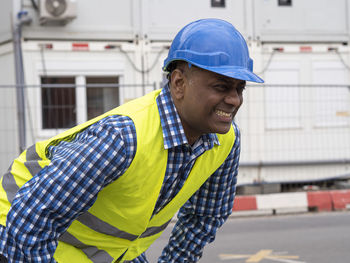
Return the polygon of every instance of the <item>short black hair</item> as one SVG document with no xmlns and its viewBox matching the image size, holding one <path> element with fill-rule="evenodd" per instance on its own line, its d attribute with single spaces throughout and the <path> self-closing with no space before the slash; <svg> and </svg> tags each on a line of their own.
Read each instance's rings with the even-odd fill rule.
<svg viewBox="0 0 350 263">
<path fill-rule="evenodd" d="M 177 67 L 178 61 L 174 61 L 170 62 L 168 66 L 167 66 L 165 70 L 167 73 L 167 79 L 170 81 L 172 71 L 176 69 Z"/>
<path fill-rule="evenodd" d="M 188 65 L 188 62 L 183 60 L 175 60 L 171 62 L 170 62 L 168 66 L 167 66 L 165 70 L 167 73 L 167 79 L 170 81 L 172 71 L 173 71 L 178 68 L 179 68 L 179 65 L 183 65 L 184 64 Z"/>
</svg>

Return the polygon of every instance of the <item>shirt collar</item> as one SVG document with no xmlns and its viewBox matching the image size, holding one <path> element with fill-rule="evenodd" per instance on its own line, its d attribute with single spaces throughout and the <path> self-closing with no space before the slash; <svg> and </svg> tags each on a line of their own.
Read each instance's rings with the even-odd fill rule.
<svg viewBox="0 0 350 263">
<path fill-rule="evenodd" d="M 164 148 L 167 149 L 175 147 L 184 144 L 188 144 L 181 121 L 171 96 L 170 91 L 168 84 L 166 84 L 163 88 L 160 94 L 157 98 L 157 104 L 160 116 L 161 125 L 163 133 L 164 144 Z M 212 148 L 215 144 L 220 145 L 219 141 L 215 133 L 209 133 L 201 136 L 200 140 L 210 148 Z"/>
</svg>

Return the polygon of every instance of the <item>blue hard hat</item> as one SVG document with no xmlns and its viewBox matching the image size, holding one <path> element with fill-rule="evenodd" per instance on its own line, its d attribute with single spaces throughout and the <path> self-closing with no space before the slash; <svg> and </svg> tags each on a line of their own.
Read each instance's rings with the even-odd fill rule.
<svg viewBox="0 0 350 263">
<path fill-rule="evenodd" d="M 168 72 L 168 67 L 171 62 L 179 60 L 185 61 L 200 68 L 233 78 L 260 83 L 265 82 L 253 72 L 253 61 L 249 56 L 248 48 L 246 42 L 241 34 L 237 31 L 233 25 L 223 20 L 217 19 L 202 19 L 191 23 L 185 26 L 175 37 L 172 43 L 167 57 L 164 62 L 163 70 Z"/>
</svg>

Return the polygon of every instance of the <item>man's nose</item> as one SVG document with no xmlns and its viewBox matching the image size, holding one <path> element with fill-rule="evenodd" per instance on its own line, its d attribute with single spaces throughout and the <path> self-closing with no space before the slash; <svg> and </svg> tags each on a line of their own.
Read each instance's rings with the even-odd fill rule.
<svg viewBox="0 0 350 263">
<path fill-rule="evenodd" d="M 241 95 L 240 97 L 236 89 L 231 89 L 233 90 L 230 90 L 227 94 L 225 98 L 225 103 L 235 106 L 237 106 L 241 104 Z"/>
</svg>

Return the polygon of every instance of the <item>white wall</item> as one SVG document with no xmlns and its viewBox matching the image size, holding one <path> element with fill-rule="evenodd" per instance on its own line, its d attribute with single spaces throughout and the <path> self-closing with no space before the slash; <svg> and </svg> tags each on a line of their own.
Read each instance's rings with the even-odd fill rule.
<svg viewBox="0 0 350 263">
<path fill-rule="evenodd" d="M 278 6 L 278 0 L 254 0 L 254 6 L 255 22 L 254 26 L 256 35 L 255 38 L 264 42 L 297 42 L 314 41 L 323 42 L 327 41 L 332 42 L 347 42 L 349 33 L 348 24 L 348 0 L 340 0 L 336 1 L 332 0 L 292 0 L 292 6 Z"/>
<path fill-rule="evenodd" d="M 263 46 L 261 50 L 262 55 L 259 63 L 263 64 L 262 68 L 269 64 L 262 76 L 266 80 L 265 86 L 248 87 L 244 100 L 244 105 L 238 117 L 238 122 L 242 131 L 242 148 L 241 163 L 299 162 L 322 161 L 350 159 L 350 90 L 346 86 L 349 82 L 349 70 L 341 61 L 338 54 L 327 50 L 327 45 L 310 45 L 313 51 L 307 53 L 299 52 L 300 45 L 284 45 L 272 44 Z M 350 169 L 349 165 L 324 165 L 299 166 L 295 165 L 265 168 L 247 168 L 241 167 L 241 175 L 238 183 L 250 183 L 257 179 L 265 181 L 299 181 L 333 177 L 348 174 Z M 348 61 L 349 51 L 347 47 L 339 46 L 340 53 L 344 61 Z M 284 47 L 284 52 L 278 52 L 271 58 L 270 49 L 274 46 Z M 309 84 L 316 85 L 311 87 L 302 85 Z"/>
<path fill-rule="evenodd" d="M 189 22 L 202 18 L 214 17 L 227 20 L 236 26 L 242 33 L 246 39 L 252 39 L 265 42 L 303 42 L 307 41 L 318 42 L 347 42 L 349 38 L 349 20 L 348 16 L 350 8 L 349 0 L 310 0 L 306 1 L 300 0 L 293 0 L 291 7 L 278 6 L 278 0 L 225 0 L 225 7 L 211 7 L 211 1 L 195 0 L 179 0 L 175 2 L 170 0 L 101 0 L 97 1 L 91 0 L 77 1 L 77 18 L 64 26 L 53 27 L 39 25 L 39 13 L 32 8 L 31 1 L 25 0 L 22 8 L 28 11 L 34 22 L 24 30 L 24 37 L 30 39 L 48 39 L 52 38 L 61 39 L 93 39 L 126 40 L 149 39 L 153 41 L 169 41 L 181 27 Z M 6 4 L 11 1 L 6 0 Z"/>
<path fill-rule="evenodd" d="M 12 4 L 13 0 L 1 0 L 0 7 L 0 43 L 8 41 L 12 38 L 11 28 L 12 8 Z"/>
<path fill-rule="evenodd" d="M 0 47 L 0 68 L 1 72 L 0 83 L 0 121 L 1 125 L 0 132 L 0 173 L 4 172 L 8 169 L 13 158 L 17 156 L 19 150 L 18 145 L 17 120 L 16 103 L 16 90 L 14 86 L 15 82 L 14 67 L 14 59 L 12 51 L 12 44 L 7 44 Z"/>
</svg>

